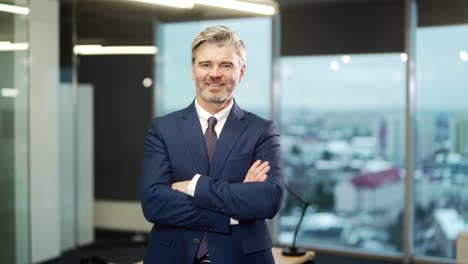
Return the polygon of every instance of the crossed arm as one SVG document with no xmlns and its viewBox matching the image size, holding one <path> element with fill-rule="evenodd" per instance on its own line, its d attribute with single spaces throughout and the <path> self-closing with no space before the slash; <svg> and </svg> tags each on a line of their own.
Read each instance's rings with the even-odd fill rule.
<svg viewBox="0 0 468 264">
<path fill-rule="evenodd" d="M 248 220 L 271 218 L 277 213 L 281 204 L 284 182 L 281 170 L 281 163 L 279 153 L 278 135 L 273 125 L 270 126 L 260 140 L 260 145 L 256 149 L 255 157 L 261 158 L 264 162 L 257 160 L 248 171 L 242 183 L 229 183 L 223 180 L 205 176 L 200 176 L 195 191 L 196 196 L 192 197 L 180 191 L 186 191 L 187 182 L 172 183 L 172 170 L 165 143 L 159 130 L 157 120 L 148 132 L 145 148 L 143 167 L 142 194 L 142 206 L 144 215 L 150 222 L 187 228 L 206 230 L 216 232 L 229 232 L 229 219 Z"/>
<path fill-rule="evenodd" d="M 267 178 L 267 174 L 270 169 L 269 162 L 267 161 L 262 162 L 261 160 L 257 160 L 257 161 L 253 163 L 251 167 L 249 169 L 243 181 L 243 183 L 252 182 L 264 182 Z M 191 183 L 191 180 L 187 180 L 189 181 L 184 181 L 176 182 L 172 184 L 172 189 L 177 190 L 184 193 L 187 193 L 189 184 Z"/>
</svg>

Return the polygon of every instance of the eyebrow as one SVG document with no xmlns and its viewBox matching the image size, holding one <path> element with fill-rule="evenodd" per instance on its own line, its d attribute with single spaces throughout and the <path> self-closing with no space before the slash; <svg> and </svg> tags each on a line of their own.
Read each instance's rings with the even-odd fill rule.
<svg viewBox="0 0 468 264">
<path fill-rule="evenodd" d="M 214 63 L 213 62 L 209 60 L 204 60 L 206 61 L 199 61 L 198 64 L 210 63 Z M 234 65 L 234 63 L 230 61 L 221 61 L 220 64 L 229 64 Z"/>
</svg>

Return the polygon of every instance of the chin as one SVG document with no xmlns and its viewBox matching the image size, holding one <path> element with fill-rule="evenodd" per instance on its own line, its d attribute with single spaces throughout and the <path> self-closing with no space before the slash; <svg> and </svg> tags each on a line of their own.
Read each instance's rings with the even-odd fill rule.
<svg viewBox="0 0 468 264">
<path fill-rule="evenodd" d="M 202 94 L 202 98 L 206 101 L 210 103 L 214 103 L 219 104 L 226 102 L 230 97 L 227 95 L 222 95 L 206 94 Z"/>
<path fill-rule="evenodd" d="M 230 97 L 230 94 L 224 93 L 212 93 L 208 90 L 205 90 L 200 92 L 200 94 L 204 101 L 211 103 L 217 103 L 217 104 L 226 102 Z"/>
</svg>

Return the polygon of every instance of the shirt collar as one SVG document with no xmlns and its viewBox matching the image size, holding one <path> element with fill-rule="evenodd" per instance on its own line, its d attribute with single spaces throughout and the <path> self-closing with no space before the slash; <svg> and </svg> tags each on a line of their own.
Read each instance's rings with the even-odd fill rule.
<svg viewBox="0 0 468 264">
<path fill-rule="evenodd" d="M 218 123 L 220 122 L 224 122 L 227 118 L 233 106 L 234 99 L 233 101 L 232 99 L 228 106 L 219 112 L 213 115 L 212 115 L 207 111 L 198 103 L 198 99 L 195 99 L 195 107 L 198 115 L 201 122 L 206 123 L 208 119 L 208 118 L 212 116 L 216 118 Z"/>
</svg>

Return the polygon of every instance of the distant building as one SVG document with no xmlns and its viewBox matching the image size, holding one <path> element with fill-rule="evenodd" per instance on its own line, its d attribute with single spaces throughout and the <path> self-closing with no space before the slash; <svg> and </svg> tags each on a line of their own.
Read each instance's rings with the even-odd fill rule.
<svg viewBox="0 0 468 264">
<path fill-rule="evenodd" d="M 439 209 L 435 211 L 434 216 L 436 224 L 436 241 L 440 249 L 443 251 L 443 255 L 449 258 L 454 258 L 455 256 L 456 241 L 458 234 L 464 230 L 468 230 L 468 225 L 464 221 L 462 217 L 455 209 L 450 208 L 448 209 Z"/>
<path fill-rule="evenodd" d="M 455 152 L 462 154 L 468 155 L 468 120 L 465 118 L 461 118 L 457 120 L 455 131 Z"/>
<path fill-rule="evenodd" d="M 403 207 L 404 195 L 404 186 L 402 170 L 396 167 L 391 168 L 375 172 L 368 172 L 362 173 L 352 178 L 351 182 L 340 182 L 335 187 L 335 210 L 340 211 L 370 210 L 383 209 L 400 209 Z"/>
</svg>

